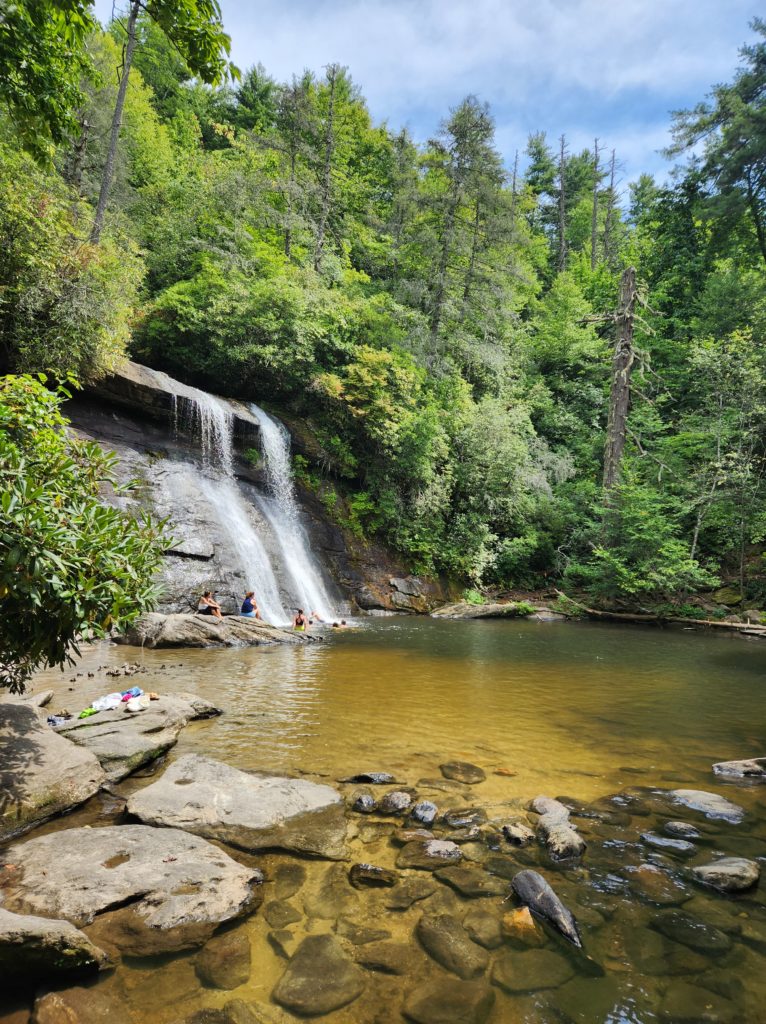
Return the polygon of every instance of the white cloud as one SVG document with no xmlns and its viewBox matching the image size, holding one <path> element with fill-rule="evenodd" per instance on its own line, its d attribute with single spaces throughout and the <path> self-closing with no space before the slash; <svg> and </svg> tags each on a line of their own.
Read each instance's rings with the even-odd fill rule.
<svg viewBox="0 0 766 1024">
<path fill-rule="evenodd" d="M 317 70 L 333 60 L 348 65 L 368 101 L 373 115 L 396 126 L 408 122 L 420 138 L 432 133 L 449 108 L 470 91 L 489 101 L 497 120 L 499 141 L 507 158 L 538 126 L 556 135 L 564 129 L 577 148 L 598 135 L 617 148 L 630 171 L 662 166 L 654 151 L 667 143 L 668 110 L 698 102 L 714 82 L 729 78 L 735 66 L 738 46 L 747 38 L 753 0 L 481 0 L 264 0 L 255 4 L 222 0 L 224 22 L 233 39 L 233 57 L 243 68 L 259 61 L 281 81 L 307 67 Z M 108 18 L 112 0 L 96 0 L 99 16 Z"/>
</svg>

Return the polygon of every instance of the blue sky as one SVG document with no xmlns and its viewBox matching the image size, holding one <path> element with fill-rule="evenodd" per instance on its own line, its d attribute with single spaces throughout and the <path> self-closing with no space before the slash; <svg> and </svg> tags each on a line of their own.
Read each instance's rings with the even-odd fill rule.
<svg viewBox="0 0 766 1024">
<path fill-rule="evenodd" d="M 233 40 L 232 57 L 242 70 L 260 61 L 277 80 L 285 80 L 307 67 L 316 71 L 332 61 L 347 65 L 366 98 L 373 117 L 397 128 L 406 124 L 420 141 L 433 134 L 448 110 L 470 92 L 489 102 L 496 121 L 498 146 L 509 164 L 532 130 L 546 130 L 553 145 L 563 130 L 573 151 L 591 145 L 596 135 L 607 149 L 616 148 L 623 183 L 645 170 L 664 178 L 669 166 L 658 152 L 668 141 L 669 112 L 701 101 L 713 83 L 731 79 L 740 45 L 753 37 L 748 23 L 757 10 L 754 0 L 464 0 L 261 0 L 257 2 L 221 1 L 225 26 Z M 96 14 L 103 22 L 111 17 L 112 0 L 96 0 Z"/>
</svg>

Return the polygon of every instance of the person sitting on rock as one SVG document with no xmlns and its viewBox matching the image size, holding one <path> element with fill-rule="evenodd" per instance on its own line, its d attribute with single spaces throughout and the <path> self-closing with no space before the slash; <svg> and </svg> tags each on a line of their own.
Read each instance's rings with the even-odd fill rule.
<svg viewBox="0 0 766 1024">
<path fill-rule="evenodd" d="M 297 631 L 306 631 L 309 624 L 308 620 L 304 613 L 303 609 L 298 608 L 293 621 L 293 629 Z"/>
<path fill-rule="evenodd" d="M 221 606 L 215 601 L 213 592 L 209 591 L 205 591 L 201 597 L 198 604 L 198 614 L 211 615 L 220 620 L 222 619 Z"/>
<path fill-rule="evenodd" d="M 246 594 L 241 607 L 240 616 L 254 618 L 262 621 L 262 618 L 253 591 L 248 591 Z"/>
</svg>

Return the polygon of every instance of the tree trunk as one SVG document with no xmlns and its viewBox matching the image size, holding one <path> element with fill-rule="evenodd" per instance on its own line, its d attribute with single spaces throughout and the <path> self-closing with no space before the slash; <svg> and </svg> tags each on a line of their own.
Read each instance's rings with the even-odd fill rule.
<svg viewBox="0 0 766 1024">
<path fill-rule="evenodd" d="M 127 29 L 127 42 L 124 55 L 124 60 L 111 127 L 109 146 L 101 184 L 100 192 L 91 234 L 91 243 L 98 244 L 101 235 L 109 194 L 114 172 L 118 142 L 127 87 L 136 41 L 136 23 L 140 7 L 139 0 L 133 0 L 130 7 Z"/>
<path fill-rule="evenodd" d="M 591 234 L 591 270 L 595 271 L 597 264 L 597 238 L 598 216 L 598 197 L 599 175 L 599 154 L 598 137 L 594 141 L 594 177 L 592 203 Z"/>
<path fill-rule="evenodd" d="M 511 235 L 512 241 L 515 234 L 516 219 L 517 209 L 517 186 L 518 164 L 518 150 L 516 150 L 515 155 L 512 176 L 510 216 L 510 221 Z"/>
<path fill-rule="evenodd" d="M 604 258 L 607 263 L 611 265 L 612 259 L 612 225 L 613 213 L 615 205 L 615 150 L 612 150 L 611 156 L 610 173 L 610 184 L 607 199 L 607 206 L 605 220 L 603 242 Z"/>
<path fill-rule="evenodd" d="M 558 207 L 558 260 L 557 265 L 559 273 L 566 269 L 566 228 L 565 205 L 566 196 L 565 191 L 565 137 L 562 133 L 560 141 L 559 184 Z"/>
<path fill-rule="evenodd" d="M 747 185 L 748 203 L 754 222 L 762 258 L 766 263 L 766 232 L 753 188 L 748 174 Z"/>
<path fill-rule="evenodd" d="M 321 266 L 331 202 L 331 178 L 332 158 L 335 141 L 334 121 L 336 81 L 338 72 L 338 65 L 329 65 L 328 70 L 329 98 L 325 137 L 325 147 L 322 182 L 320 218 L 317 233 L 314 261 L 314 270 L 319 271 Z"/>
<path fill-rule="evenodd" d="M 634 313 L 636 298 L 636 271 L 634 267 L 629 267 L 622 273 L 618 311 L 616 316 L 617 337 L 612 364 L 612 373 L 604 466 L 603 486 L 607 496 L 619 479 L 625 441 L 630 398 L 631 371 L 635 357 L 633 347 Z"/>
</svg>

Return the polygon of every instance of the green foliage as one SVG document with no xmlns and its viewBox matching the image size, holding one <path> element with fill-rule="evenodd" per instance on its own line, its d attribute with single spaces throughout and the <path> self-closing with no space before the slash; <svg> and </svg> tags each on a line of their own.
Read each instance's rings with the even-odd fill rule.
<svg viewBox="0 0 766 1024">
<path fill-rule="evenodd" d="M 105 374 L 123 356 L 129 337 L 129 322 L 135 308 L 143 267 L 134 245 L 128 240 L 107 239 L 100 248 L 87 242 L 91 214 L 85 203 L 77 200 L 57 175 L 42 170 L 28 157 L 0 143 L 0 362 L 18 370 L 49 371 L 62 378 L 71 372 L 85 379 Z"/>
<path fill-rule="evenodd" d="M 158 594 L 151 578 L 161 562 L 162 526 L 145 517 L 138 519 L 100 501 L 100 488 L 113 482 L 112 474 L 115 458 L 94 445 L 69 437 L 59 406 L 66 392 L 49 392 L 41 381 L 29 376 L 6 376 L 0 383 L 0 614 L 0 686 L 20 692 L 33 671 L 48 666 L 63 665 L 77 649 L 81 637 L 101 637 L 113 627 L 120 630 L 145 609 L 151 608 Z"/>
<path fill-rule="evenodd" d="M 481 592 L 468 588 L 463 593 L 463 600 L 470 604 L 480 606 L 487 602 Z"/>
<path fill-rule="evenodd" d="M 85 48 L 86 38 L 94 27 L 90 0 L 3 0 L 0 4 L 0 101 L 8 110 L 19 140 L 39 160 L 49 163 L 55 144 L 60 143 L 75 126 L 75 112 L 82 100 L 81 78 L 92 70 Z"/>
</svg>

